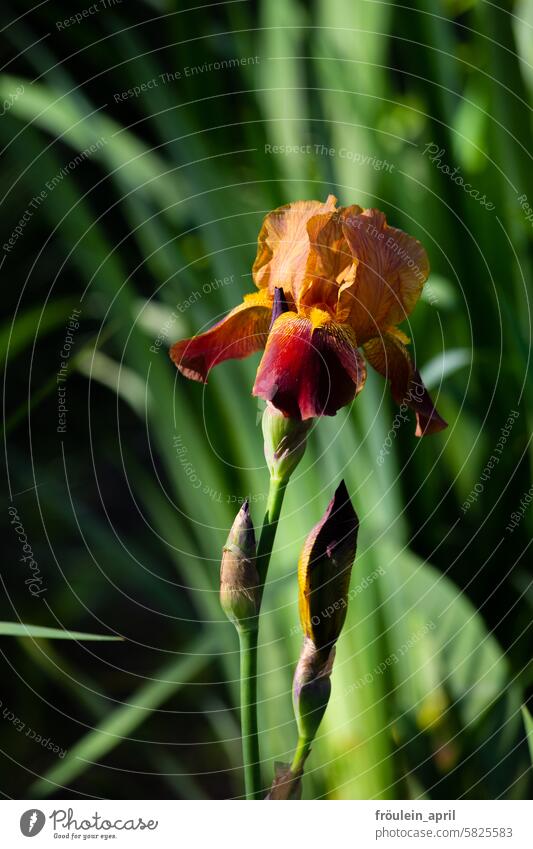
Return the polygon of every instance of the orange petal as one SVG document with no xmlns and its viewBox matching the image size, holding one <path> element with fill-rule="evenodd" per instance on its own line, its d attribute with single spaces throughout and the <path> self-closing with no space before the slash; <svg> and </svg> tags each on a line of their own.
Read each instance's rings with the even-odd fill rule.
<svg viewBox="0 0 533 849">
<path fill-rule="evenodd" d="M 418 437 L 438 432 L 446 428 L 447 424 L 438 413 L 434 406 L 430 396 L 424 385 L 419 373 L 414 367 L 408 352 L 402 343 L 394 333 L 386 332 L 380 337 L 376 337 L 363 345 L 363 351 L 368 361 L 376 370 L 390 381 L 391 393 L 396 403 L 401 407 L 405 405 L 415 412 L 417 423 L 415 434 Z"/>
<path fill-rule="evenodd" d="M 349 403 L 363 386 L 366 375 L 364 362 L 356 348 L 355 334 L 348 325 L 341 325 L 331 321 L 328 313 L 317 309 L 311 311 L 309 319 L 288 311 L 280 315 L 271 329 L 265 351 L 258 369 L 253 394 L 269 401 L 286 416 L 303 420 L 323 415 L 335 415 L 339 408 Z"/>
<path fill-rule="evenodd" d="M 335 313 L 339 287 L 337 279 L 346 268 L 352 265 L 352 255 L 343 232 L 343 221 L 340 214 L 328 212 L 311 217 L 307 224 L 310 249 L 307 261 L 305 277 L 300 288 L 299 305 L 311 306 L 326 305 Z M 358 205 L 350 208 L 354 213 L 362 210 Z"/>
<path fill-rule="evenodd" d="M 282 206 L 269 213 L 264 220 L 258 239 L 258 251 L 253 267 L 253 278 L 259 289 L 267 288 L 272 294 L 275 287 L 281 287 L 297 302 L 300 288 L 305 277 L 306 266 L 310 248 L 307 223 L 316 214 L 331 213 L 335 210 L 336 198 L 331 194 L 324 203 L 316 201 L 300 201 Z"/>
<path fill-rule="evenodd" d="M 337 311 L 338 321 L 349 321 L 355 329 L 359 344 L 377 336 L 383 330 L 402 321 L 410 314 L 416 303 L 429 273 L 429 261 L 423 246 L 415 239 L 399 229 L 388 226 L 385 215 L 377 209 L 369 209 L 359 213 L 345 211 L 343 232 L 353 254 L 353 265 L 340 288 Z"/>
<path fill-rule="evenodd" d="M 206 382 L 208 373 L 213 366 L 230 358 L 239 359 L 263 348 L 267 339 L 272 309 L 272 298 L 267 292 L 246 295 L 242 304 L 231 311 L 227 316 L 206 332 L 192 338 L 176 342 L 170 350 L 170 357 L 181 372 L 187 377 L 197 381 Z"/>
</svg>

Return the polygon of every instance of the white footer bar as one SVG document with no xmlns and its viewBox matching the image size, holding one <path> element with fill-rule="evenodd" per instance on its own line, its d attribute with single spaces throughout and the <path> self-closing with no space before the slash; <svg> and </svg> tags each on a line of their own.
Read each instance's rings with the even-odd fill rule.
<svg viewBox="0 0 533 849">
<path fill-rule="evenodd" d="M 383 847 L 471 847 L 516 847 L 520 849 L 533 845 L 531 820 L 532 804 L 526 801 L 403 801 L 385 802 L 351 801 L 277 802 L 137 800 L 16 801 L 6 800 L 0 803 L 0 822 L 3 845 L 7 847 L 30 846 L 35 848 L 76 844 L 81 845 L 167 848 L 194 847 L 214 849 L 227 846 L 233 849 L 276 849 L 287 846 L 302 847 L 309 849 L 366 849 L 370 846 Z"/>
</svg>

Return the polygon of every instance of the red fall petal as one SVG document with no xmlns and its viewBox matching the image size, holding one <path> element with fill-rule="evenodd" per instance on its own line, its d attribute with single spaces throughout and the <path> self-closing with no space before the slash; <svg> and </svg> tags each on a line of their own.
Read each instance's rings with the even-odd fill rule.
<svg viewBox="0 0 533 849">
<path fill-rule="evenodd" d="M 364 385 L 366 370 L 362 359 L 355 346 L 355 338 L 352 329 L 329 320 L 318 322 L 288 311 L 277 319 L 269 335 L 267 345 L 257 373 L 253 394 L 269 401 L 286 416 L 303 420 L 323 415 L 335 415 L 338 410 L 350 402 Z"/>
<path fill-rule="evenodd" d="M 447 427 L 447 423 L 438 413 L 424 384 L 418 371 L 414 368 L 408 352 L 401 341 L 393 333 L 386 332 L 382 336 L 372 339 L 363 346 L 364 353 L 368 361 L 376 370 L 390 381 L 391 393 L 396 403 L 400 406 L 404 405 L 415 411 L 417 424 L 415 433 L 417 437 L 439 432 Z"/>
<path fill-rule="evenodd" d="M 237 359 L 243 358 L 264 347 L 267 339 L 272 309 L 272 298 L 267 292 L 245 295 L 243 303 L 234 309 L 211 329 L 197 336 L 175 343 L 170 350 L 170 356 L 177 367 L 187 378 L 206 383 L 210 368 L 230 358 Z"/>
</svg>

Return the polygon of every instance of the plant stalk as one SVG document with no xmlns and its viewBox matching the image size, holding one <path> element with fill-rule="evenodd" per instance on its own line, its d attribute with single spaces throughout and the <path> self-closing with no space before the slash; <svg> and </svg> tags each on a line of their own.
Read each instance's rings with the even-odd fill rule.
<svg viewBox="0 0 533 849">
<path fill-rule="evenodd" d="M 257 668 L 259 609 L 256 627 L 249 630 L 239 630 L 240 650 L 240 669 L 241 719 L 246 798 L 249 800 L 260 799 L 262 789 L 260 763 L 257 709 Z M 257 569 L 259 574 L 260 594 L 262 599 L 269 564 L 284 496 L 288 480 L 271 477 L 266 510 L 257 550 Z"/>
<path fill-rule="evenodd" d="M 257 654 L 258 632 L 257 627 L 251 630 L 245 630 L 239 629 L 240 653 L 240 686 L 241 708 L 241 728 L 246 800 L 260 799 L 261 781 L 257 713 Z"/>
<path fill-rule="evenodd" d="M 260 576 L 261 592 L 263 592 L 278 523 L 286 488 L 289 480 L 272 477 L 271 476 L 266 511 L 264 518 L 257 550 L 257 568 Z"/>
<path fill-rule="evenodd" d="M 300 736 L 299 736 L 297 745 L 292 763 L 290 768 L 293 775 L 299 775 L 303 774 L 305 762 L 310 753 L 312 741 Z"/>
</svg>

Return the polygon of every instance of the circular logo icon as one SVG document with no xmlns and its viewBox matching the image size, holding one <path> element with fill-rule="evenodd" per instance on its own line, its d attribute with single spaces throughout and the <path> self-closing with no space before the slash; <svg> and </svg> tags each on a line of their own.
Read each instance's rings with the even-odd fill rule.
<svg viewBox="0 0 533 849">
<path fill-rule="evenodd" d="M 20 819 L 20 829 L 23 835 L 27 837 L 33 837 L 40 833 L 45 824 L 46 818 L 44 813 L 38 809 L 29 809 L 23 813 Z"/>
</svg>

